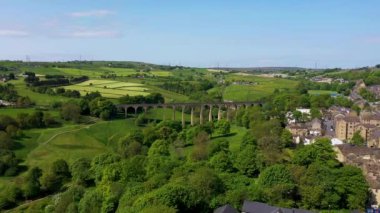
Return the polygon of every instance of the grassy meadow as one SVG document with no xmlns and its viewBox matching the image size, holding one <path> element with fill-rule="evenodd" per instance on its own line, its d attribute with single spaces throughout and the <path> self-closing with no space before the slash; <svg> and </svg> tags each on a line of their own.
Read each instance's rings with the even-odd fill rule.
<svg viewBox="0 0 380 213">
<path fill-rule="evenodd" d="M 30 98 L 36 105 L 43 106 L 49 106 L 51 103 L 56 102 L 66 102 L 70 100 L 71 100 L 71 98 L 60 96 L 53 96 L 51 95 L 34 92 L 29 88 L 27 86 L 25 83 L 23 78 L 20 78 L 17 80 L 10 81 L 10 83 L 14 84 L 17 91 L 20 96 L 26 96 Z"/>
<path fill-rule="evenodd" d="M 85 93 L 95 92 L 97 91 L 101 93 L 103 97 L 112 98 L 119 98 L 126 95 L 135 96 L 140 95 L 144 95 L 144 96 L 149 94 L 148 89 L 143 84 L 123 82 L 118 81 L 102 80 L 89 80 L 76 85 L 64 86 L 65 89 L 77 90 L 83 95 L 87 94 Z"/>
<path fill-rule="evenodd" d="M 273 93 L 275 89 L 283 90 L 284 89 L 294 89 L 296 85 L 296 81 L 285 79 L 277 78 L 261 77 L 249 74 L 241 74 L 230 74 L 226 76 L 226 80 L 230 82 L 247 81 L 254 83 L 254 85 L 249 85 L 231 84 L 225 88 L 223 96 L 224 100 L 235 101 L 254 101 L 269 95 Z"/>
</svg>

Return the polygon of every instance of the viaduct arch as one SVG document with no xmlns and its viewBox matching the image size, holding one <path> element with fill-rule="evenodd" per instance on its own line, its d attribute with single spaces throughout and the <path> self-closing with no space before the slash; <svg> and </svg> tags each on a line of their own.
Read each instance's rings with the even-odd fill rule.
<svg viewBox="0 0 380 213">
<path fill-rule="evenodd" d="M 195 125 L 195 109 L 199 107 L 199 123 L 202 124 L 205 122 L 204 114 L 204 110 L 208 110 L 208 121 L 210 122 L 213 120 L 212 111 L 214 107 L 218 109 L 217 120 L 221 120 L 223 117 L 222 108 L 225 108 L 226 114 L 226 118 L 229 119 L 231 110 L 237 110 L 242 107 L 246 107 L 259 105 L 263 104 L 260 102 L 225 102 L 221 103 L 169 103 L 147 104 L 121 104 L 117 105 L 117 109 L 124 110 L 126 119 L 128 115 L 128 109 L 133 108 L 136 115 L 137 114 L 137 110 L 141 108 L 146 112 L 152 108 L 157 109 L 155 108 L 172 109 L 173 113 L 172 119 L 176 121 L 176 110 L 181 108 L 182 112 L 181 117 L 182 125 L 185 126 L 185 110 L 190 108 L 191 120 L 191 125 Z M 165 117 L 162 118 L 165 120 Z"/>
</svg>

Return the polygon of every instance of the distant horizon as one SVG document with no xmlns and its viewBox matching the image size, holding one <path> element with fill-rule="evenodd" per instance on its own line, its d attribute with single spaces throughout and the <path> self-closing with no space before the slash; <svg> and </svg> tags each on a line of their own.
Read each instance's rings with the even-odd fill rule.
<svg viewBox="0 0 380 213">
<path fill-rule="evenodd" d="M 322 68 L 318 67 L 317 68 L 313 67 L 288 66 L 228 66 L 230 67 L 224 66 L 211 66 L 207 67 L 197 66 L 189 66 L 177 64 L 163 64 L 144 61 L 120 60 L 74 60 L 60 60 L 62 61 L 44 60 L 46 61 L 40 60 L 41 61 L 33 60 L 27 61 L 24 59 L 18 59 L 20 60 L 14 59 L 0 59 L 0 63 L 2 61 L 18 62 L 29 63 L 55 63 L 76 62 L 126 62 L 141 63 L 157 65 L 168 66 L 178 66 L 194 68 L 216 69 L 218 68 L 221 69 L 253 69 L 274 68 L 294 68 L 307 69 L 314 70 L 335 69 L 342 69 L 346 70 L 355 69 L 359 69 L 364 67 L 368 67 L 370 68 L 374 67 L 379 64 L 368 65 L 357 67 L 349 67 L 345 68 L 341 67 L 326 67 Z"/>
<path fill-rule="evenodd" d="M 345 68 L 363 67 L 380 63 L 380 35 L 379 20 L 377 16 L 380 5 L 379 0 L 368 0 L 364 2 L 353 0 L 330 0 L 308 1 L 286 0 L 229 1 L 225 0 L 192 1 L 148 0 L 137 1 L 133 0 L 120 1 L 84 0 L 80 1 L 66 0 L 41 0 L 37 1 L 21 0 L 1 0 L 0 5 L 2 12 L 0 16 L 0 59 L 23 60 L 27 55 L 37 61 L 68 61 L 81 59 L 88 60 L 147 61 L 157 64 L 172 64 L 195 67 L 214 67 L 218 66 L 233 67 L 317 67 L 322 69 L 338 67 Z"/>
</svg>

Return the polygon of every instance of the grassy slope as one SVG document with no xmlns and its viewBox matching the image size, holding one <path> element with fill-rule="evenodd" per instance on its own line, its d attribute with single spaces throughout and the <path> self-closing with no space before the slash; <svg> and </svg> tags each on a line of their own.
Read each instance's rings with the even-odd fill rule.
<svg viewBox="0 0 380 213">
<path fill-rule="evenodd" d="M 26 165 L 30 168 L 36 166 L 45 169 L 55 160 L 60 159 L 64 159 L 71 163 L 76 159 L 83 157 L 92 158 L 97 155 L 108 151 L 115 147 L 119 139 L 137 128 L 134 124 L 133 120 L 128 120 L 122 119 L 108 122 L 104 121 L 100 121 L 93 125 L 67 125 L 60 128 L 39 129 L 25 130 L 24 132 L 25 136 L 17 141 L 18 147 L 15 151 L 17 157 L 23 160 L 23 165 Z M 0 190 L 10 182 L 20 183 L 22 175 L 15 177 L 0 177 Z"/>
<path fill-rule="evenodd" d="M 14 81 L 10 81 L 10 83 L 14 84 L 17 91 L 20 96 L 27 96 L 38 105 L 43 106 L 47 106 L 54 102 L 60 101 L 61 102 L 65 102 L 71 99 L 66 97 L 60 96 L 54 96 L 46 94 L 42 94 L 31 91 L 30 88 L 27 87 L 22 77 L 19 79 Z"/>
<path fill-rule="evenodd" d="M 251 75 L 247 75 L 229 74 L 225 79 L 231 82 L 238 81 L 250 81 L 258 83 L 257 85 L 231 85 L 226 88 L 223 96 L 225 100 L 238 101 L 253 101 L 261 98 L 268 95 L 272 94 L 275 89 L 292 89 L 296 87 L 296 82 L 291 80 L 276 78 L 270 78 L 262 77 Z"/>
</svg>

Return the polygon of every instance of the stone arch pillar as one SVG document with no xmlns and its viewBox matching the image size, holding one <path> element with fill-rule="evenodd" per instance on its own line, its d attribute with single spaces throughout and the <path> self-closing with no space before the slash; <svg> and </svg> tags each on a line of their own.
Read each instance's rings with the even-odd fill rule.
<svg viewBox="0 0 380 213">
<path fill-rule="evenodd" d="M 195 125 L 194 124 L 194 108 L 192 105 L 191 110 L 191 126 Z"/>
<path fill-rule="evenodd" d="M 128 111 L 127 113 L 128 107 L 126 106 L 124 107 L 125 113 L 125 118 L 129 117 L 128 116 Z"/>
<path fill-rule="evenodd" d="M 218 121 L 222 119 L 222 114 L 221 105 L 219 105 L 218 108 Z"/>
<path fill-rule="evenodd" d="M 186 106 L 182 105 L 182 111 L 181 118 L 182 126 L 184 129 L 185 125 L 185 107 Z"/>
<path fill-rule="evenodd" d="M 209 105 L 209 122 L 212 122 L 212 111 L 213 105 Z"/>
</svg>

